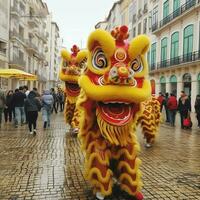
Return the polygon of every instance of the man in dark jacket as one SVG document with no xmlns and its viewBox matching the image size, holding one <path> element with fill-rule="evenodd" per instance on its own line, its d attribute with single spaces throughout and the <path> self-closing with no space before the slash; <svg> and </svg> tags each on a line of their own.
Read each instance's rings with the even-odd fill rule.
<svg viewBox="0 0 200 200">
<path fill-rule="evenodd" d="M 181 124 L 181 128 L 183 129 L 187 127 L 184 127 L 183 123 L 184 119 L 188 118 L 189 114 L 190 116 L 191 109 L 191 105 L 190 101 L 188 97 L 183 90 L 182 92 L 181 90 L 181 97 L 179 98 L 178 105 L 178 109 L 180 113 Z"/>
<path fill-rule="evenodd" d="M 52 109 L 51 113 L 52 112 L 53 113 L 54 109 L 56 114 L 57 112 L 57 105 L 56 107 L 57 101 L 57 96 L 55 92 L 54 88 L 51 88 L 51 94 L 53 97 L 54 101 Z"/>
<path fill-rule="evenodd" d="M 38 110 L 39 112 L 41 108 L 41 104 L 40 101 L 36 97 L 36 93 L 33 91 L 31 91 L 28 95 L 27 99 L 25 101 L 25 108 L 27 112 L 27 120 L 29 128 L 30 134 L 36 134 L 36 129 L 38 114 Z M 33 130 L 33 132 L 31 131 Z M 33 129 L 32 128 L 33 126 Z"/>
<path fill-rule="evenodd" d="M 198 127 L 200 128 L 200 95 L 198 95 L 196 96 L 195 105 L 195 110 L 198 123 Z"/>
<path fill-rule="evenodd" d="M 23 124 L 25 121 L 25 115 L 24 106 L 24 102 L 26 98 L 26 96 L 23 92 L 23 87 L 19 87 L 19 91 L 18 89 L 16 89 L 14 94 L 13 95 L 13 102 L 15 109 L 15 119 L 16 125 L 14 126 L 18 127 L 19 124 Z"/>
</svg>

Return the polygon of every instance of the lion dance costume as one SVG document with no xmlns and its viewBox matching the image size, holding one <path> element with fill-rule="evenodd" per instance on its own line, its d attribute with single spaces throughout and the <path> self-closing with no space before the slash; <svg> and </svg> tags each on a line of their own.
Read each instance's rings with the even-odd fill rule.
<svg viewBox="0 0 200 200">
<path fill-rule="evenodd" d="M 147 36 L 141 35 L 135 38 L 129 43 L 127 42 L 128 34 L 128 28 L 125 26 L 113 30 L 111 34 L 103 30 L 98 29 L 91 33 L 88 39 L 88 55 L 87 68 L 80 78 L 78 83 L 81 87 L 81 92 L 77 103 L 81 110 L 81 120 L 79 136 L 82 142 L 82 147 L 86 153 L 85 162 L 86 179 L 91 183 L 98 199 L 102 199 L 112 193 L 113 182 L 117 179 L 120 184 L 121 189 L 137 199 L 144 199 L 140 191 L 142 184 L 140 179 L 141 175 L 139 168 L 141 162 L 138 156 L 139 147 L 136 136 L 134 131 L 138 118 L 141 113 L 141 103 L 149 98 L 151 94 L 151 88 L 149 80 L 147 80 L 148 71 L 148 67 L 145 55 L 148 49 L 150 41 Z"/>
<path fill-rule="evenodd" d="M 66 122 L 70 125 L 73 130 L 73 132 L 77 132 L 78 131 L 79 121 L 79 112 L 76 108 L 76 103 L 78 96 L 80 93 L 80 88 L 78 84 L 78 79 L 80 75 L 82 70 L 84 70 L 87 59 L 87 51 L 84 50 L 80 51 L 78 47 L 75 44 L 71 49 L 72 53 L 71 54 L 66 50 L 62 50 L 61 53 L 62 60 L 61 65 L 61 69 L 59 75 L 60 79 L 65 82 L 65 92 L 66 96 L 64 113 Z"/>
<path fill-rule="evenodd" d="M 151 147 L 151 146 L 154 142 L 155 138 L 158 133 L 159 125 L 160 127 L 161 117 L 160 108 L 160 104 L 156 97 L 154 96 L 153 96 L 144 102 L 142 102 L 143 111 L 138 121 L 140 123 L 144 137 L 146 140 L 146 147 Z"/>
</svg>

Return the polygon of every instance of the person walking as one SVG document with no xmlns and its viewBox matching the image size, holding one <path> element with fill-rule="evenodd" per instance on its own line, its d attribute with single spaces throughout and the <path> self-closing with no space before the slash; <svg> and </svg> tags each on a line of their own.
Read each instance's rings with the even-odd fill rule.
<svg viewBox="0 0 200 200">
<path fill-rule="evenodd" d="M 169 115 L 169 119 L 170 123 L 171 126 L 175 126 L 175 119 L 177 108 L 177 100 L 174 94 L 171 93 L 169 98 L 167 102 L 167 107 Z"/>
<path fill-rule="evenodd" d="M 27 112 L 27 120 L 30 133 L 31 134 L 36 134 L 37 121 L 38 115 L 38 110 L 39 112 L 41 108 L 41 104 L 37 97 L 35 92 L 34 91 L 30 91 L 26 100 L 25 101 L 25 108 Z"/>
<path fill-rule="evenodd" d="M 60 112 L 64 111 L 63 110 L 64 104 L 64 96 L 62 91 L 58 91 L 57 98 L 58 102 L 57 111 L 60 105 Z"/>
<path fill-rule="evenodd" d="M 52 110 L 53 105 L 54 103 L 54 99 L 52 95 L 51 95 L 49 90 L 46 90 L 41 98 L 42 104 L 42 116 L 44 124 L 43 123 L 43 127 L 45 130 L 47 126 L 50 127 L 50 117 Z"/>
<path fill-rule="evenodd" d="M 6 96 L 6 105 L 4 111 L 4 118 L 6 123 L 7 123 L 9 119 L 9 122 L 13 121 L 12 120 L 12 116 L 14 113 L 13 98 L 13 91 L 11 90 L 9 90 Z"/>
<path fill-rule="evenodd" d="M 51 93 L 50 93 L 53 97 L 53 101 L 54 99 L 52 108 L 51 112 L 53 113 L 54 109 L 56 114 L 57 114 L 57 96 L 55 92 L 54 88 L 51 88 Z"/>
<path fill-rule="evenodd" d="M 17 128 L 20 124 L 22 125 L 25 121 L 25 115 L 24 104 L 26 97 L 25 93 L 23 91 L 23 87 L 20 86 L 19 89 L 16 89 L 14 94 L 13 95 L 13 100 L 15 111 L 15 124 L 16 122 L 15 127 Z"/>
<path fill-rule="evenodd" d="M 164 103 L 164 98 L 162 93 L 160 92 L 159 91 L 159 96 L 157 98 L 158 102 L 159 100 L 160 106 L 160 111 L 162 114 L 162 111 Z"/>
<path fill-rule="evenodd" d="M 4 110 L 6 101 L 5 102 L 5 97 L 4 93 L 2 89 L 0 89 L 0 126 L 1 128 L 2 120 L 2 114 Z"/>
<path fill-rule="evenodd" d="M 181 124 L 181 128 L 184 129 L 188 127 L 185 127 L 183 123 L 184 119 L 188 118 L 190 114 L 191 110 L 191 105 L 190 101 L 188 97 L 183 90 L 182 92 L 181 90 L 181 95 L 178 102 L 178 110 L 180 114 Z"/>
<path fill-rule="evenodd" d="M 169 93 L 167 93 L 169 92 L 165 93 L 165 97 L 163 103 L 165 109 L 166 117 L 166 122 L 169 123 L 170 121 L 169 113 L 168 106 L 167 107 L 169 97 Z"/>
<path fill-rule="evenodd" d="M 198 127 L 200 128 L 200 95 L 198 95 L 196 96 L 195 105 L 195 110 L 198 123 Z"/>
</svg>

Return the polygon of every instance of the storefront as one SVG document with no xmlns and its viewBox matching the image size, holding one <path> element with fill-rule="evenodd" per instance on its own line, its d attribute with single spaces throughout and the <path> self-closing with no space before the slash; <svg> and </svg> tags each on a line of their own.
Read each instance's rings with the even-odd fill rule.
<svg viewBox="0 0 200 200">
<path fill-rule="evenodd" d="M 199 72 L 197 79 L 198 88 L 197 93 L 198 94 L 200 95 L 200 74 Z"/>
<path fill-rule="evenodd" d="M 183 89 L 187 95 L 191 96 L 191 75 L 188 73 L 187 73 L 183 75 Z"/>
<path fill-rule="evenodd" d="M 170 92 L 174 94 L 176 97 L 177 95 L 177 77 L 174 75 L 173 74 L 170 78 Z"/>
<path fill-rule="evenodd" d="M 161 76 L 160 79 L 160 92 L 163 94 L 167 93 L 166 92 L 166 78 L 163 76 Z"/>
</svg>

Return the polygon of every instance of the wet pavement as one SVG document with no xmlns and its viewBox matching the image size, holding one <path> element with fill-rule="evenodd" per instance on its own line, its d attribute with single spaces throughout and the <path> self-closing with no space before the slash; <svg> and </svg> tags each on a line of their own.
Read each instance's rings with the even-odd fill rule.
<svg viewBox="0 0 200 200">
<path fill-rule="evenodd" d="M 4 124 L 0 130 L 0 200 L 15 200 L 30 199 L 41 200 L 45 199 L 52 200 L 95 200 L 90 187 L 83 177 L 83 154 L 80 149 L 80 145 L 77 139 L 69 135 L 61 113 L 53 116 L 53 121 L 50 129 L 43 131 L 41 122 L 38 127 L 38 134 L 34 136 L 28 134 L 27 127 L 23 126 L 16 129 L 9 124 Z M 154 146 L 148 149 L 144 148 L 144 141 L 139 130 L 138 132 L 139 140 L 142 148 L 141 149 L 140 157 L 143 162 L 141 169 L 143 173 L 143 180 L 144 186 L 142 191 L 146 200 L 196 200 L 200 199 L 200 129 L 196 128 L 195 122 L 192 130 L 180 130 L 179 126 L 174 128 L 162 123 L 159 136 Z M 116 189 L 113 196 L 106 199 L 111 200 L 130 200 L 126 195 L 120 194 L 119 190 Z"/>
</svg>

